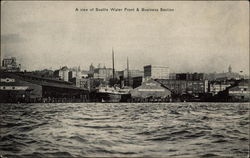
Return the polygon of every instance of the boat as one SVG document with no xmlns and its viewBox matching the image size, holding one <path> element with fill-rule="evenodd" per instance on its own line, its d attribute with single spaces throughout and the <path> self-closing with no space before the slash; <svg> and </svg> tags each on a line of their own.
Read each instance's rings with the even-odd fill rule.
<svg viewBox="0 0 250 158">
<path fill-rule="evenodd" d="M 108 87 L 110 86 L 102 87 L 102 86 L 98 88 L 96 92 L 96 96 L 98 100 L 98 101 L 105 102 L 113 102 L 111 103 L 118 102 L 127 102 L 130 98 L 131 95 L 130 95 L 129 91 L 124 91 L 124 90 L 117 87 Z"/>
<path fill-rule="evenodd" d="M 128 102 L 131 98 L 131 94 L 129 93 L 130 89 L 126 88 L 121 89 L 120 87 L 116 85 L 110 86 L 105 85 L 107 86 L 100 85 L 96 90 L 95 96 L 98 101 L 103 102 Z M 114 61 L 114 52 L 112 47 L 112 56 L 113 74 L 113 81 L 115 80 L 115 76 Z"/>
</svg>

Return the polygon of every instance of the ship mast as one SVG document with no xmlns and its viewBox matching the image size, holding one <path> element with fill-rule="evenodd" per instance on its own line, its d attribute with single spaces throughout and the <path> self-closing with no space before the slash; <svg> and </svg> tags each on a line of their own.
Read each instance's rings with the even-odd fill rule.
<svg viewBox="0 0 250 158">
<path fill-rule="evenodd" d="M 130 76 L 129 71 L 129 61 L 127 56 L 127 72 L 128 82 L 128 86 L 130 86 L 130 77 L 129 74 Z"/>
<path fill-rule="evenodd" d="M 112 59 L 113 71 L 113 82 L 115 77 L 115 75 L 114 77 L 115 73 L 114 62 L 114 52 L 112 47 Z"/>
</svg>

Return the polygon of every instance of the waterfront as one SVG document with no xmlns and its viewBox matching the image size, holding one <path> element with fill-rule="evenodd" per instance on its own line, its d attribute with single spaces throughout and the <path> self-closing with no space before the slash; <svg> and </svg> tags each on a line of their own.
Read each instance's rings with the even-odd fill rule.
<svg viewBox="0 0 250 158">
<path fill-rule="evenodd" d="M 249 129 L 249 103 L 111 103 L 54 103 L 46 104 L 38 103 L 36 104 L 0 104 L 1 128 L 0 153 L 3 157 L 15 156 L 50 157 L 93 156 L 119 156 L 123 157 L 144 156 L 158 156 L 197 157 L 220 156 L 247 157 L 249 148 L 249 137 L 248 133 Z"/>
</svg>

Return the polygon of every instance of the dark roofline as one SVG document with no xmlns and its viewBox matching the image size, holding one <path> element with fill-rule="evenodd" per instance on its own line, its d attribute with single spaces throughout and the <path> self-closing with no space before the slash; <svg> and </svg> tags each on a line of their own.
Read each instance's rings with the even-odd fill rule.
<svg viewBox="0 0 250 158">
<path fill-rule="evenodd" d="M 83 89 L 83 88 L 76 87 L 69 82 L 57 80 L 52 80 L 54 79 L 47 80 L 43 78 L 31 75 L 26 75 L 28 74 L 24 75 L 19 73 L 4 73 L 2 74 L 7 74 L 7 76 L 18 78 L 18 79 L 23 80 L 27 82 L 43 86 L 52 87 L 64 88 L 69 89 L 76 89 L 81 90 L 88 91 L 87 89 Z M 42 79 L 41 81 L 32 79 L 33 78 L 37 78 Z M 31 79 L 26 78 L 26 79 L 22 77 L 31 77 Z M 55 81 L 57 82 L 52 82 Z"/>
<path fill-rule="evenodd" d="M 32 74 L 22 73 L 24 72 L 20 72 L 16 73 L 16 74 L 23 77 L 29 77 L 38 79 L 50 81 L 60 83 L 68 84 L 72 84 L 72 82 L 69 82 L 56 79 L 43 77 L 37 76 Z"/>
</svg>

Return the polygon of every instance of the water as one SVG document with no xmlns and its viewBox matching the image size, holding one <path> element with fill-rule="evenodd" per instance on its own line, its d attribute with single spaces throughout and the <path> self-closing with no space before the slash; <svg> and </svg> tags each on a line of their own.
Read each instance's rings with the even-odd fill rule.
<svg viewBox="0 0 250 158">
<path fill-rule="evenodd" d="M 115 103 L 50 103 L 46 104 L 0 104 L 1 128 L 0 153 L 3 157 L 52 157 L 105 156 L 112 157 L 116 156 L 121 157 L 150 156 L 158 157 L 160 156 L 181 157 L 203 157 L 218 156 L 241 157 L 248 157 L 249 143 L 249 111 L 248 103 L 128 103 L 119 104 Z"/>
</svg>

